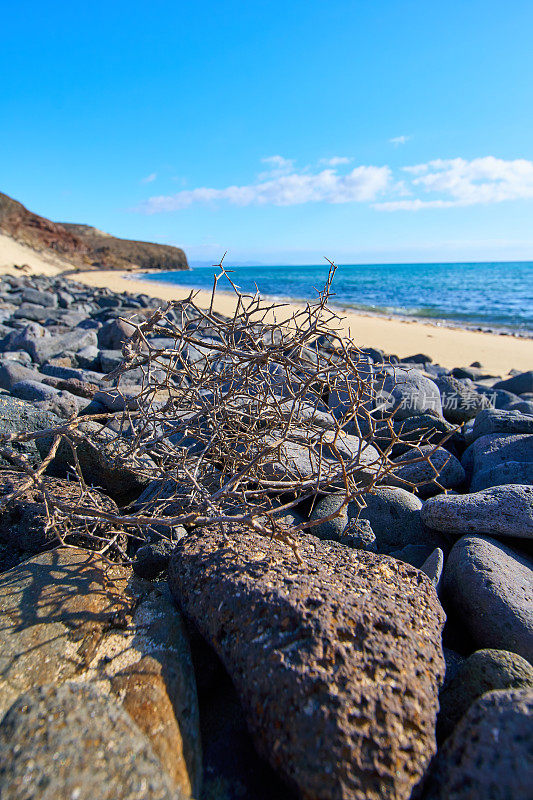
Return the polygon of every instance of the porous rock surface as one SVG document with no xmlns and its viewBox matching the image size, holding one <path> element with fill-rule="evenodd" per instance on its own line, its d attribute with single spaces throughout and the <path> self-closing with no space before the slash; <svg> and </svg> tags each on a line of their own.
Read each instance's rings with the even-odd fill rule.
<svg viewBox="0 0 533 800">
<path fill-rule="evenodd" d="M 0 395 L 0 436 L 8 436 L 12 434 L 28 434 L 59 425 L 62 421 L 56 416 L 46 411 L 36 410 L 32 404 L 17 398 L 9 396 Z M 21 455 L 28 460 L 31 466 L 36 466 L 42 460 L 34 440 L 31 439 L 25 442 L 2 442 L 3 449 L 0 453 L 0 467 L 11 467 L 15 463 L 9 454 L 12 450 L 16 456 Z"/>
<path fill-rule="evenodd" d="M 69 680 L 92 680 L 104 685 L 111 700 L 117 698 L 150 743 L 170 781 L 188 797 L 200 787 L 201 765 L 196 687 L 187 639 L 180 616 L 170 600 L 161 590 L 132 580 L 130 570 L 104 562 L 98 555 L 75 548 L 58 548 L 35 557 L 0 576 L 0 717 L 22 693 L 46 684 L 59 685 Z"/>
<path fill-rule="evenodd" d="M 472 468 L 473 473 L 488 470 L 510 461 L 526 463 L 533 462 L 533 434 L 528 434 L 489 434 L 478 437 L 464 453 L 462 462 L 465 469 Z"/>
<path fill-rule="evenodd" d="M 179 544 L 170 562 L 169 583 L 174 596 L 221 657 L 240 696 L 257 750 L 308 800 L 362 800 L 407 799 L 424 772 L 435 749 L 434 731 L 438 686 L 445 670 L 440 641 L 444 615 L 433 588 L 424 573 L 398 561 L 303 535 L 298 540 L 298 557 L 289 545 L 237 528 L 225 539 L 219 530 L 204 530 L 201 535 L 191 534 Z"/>
</svg>

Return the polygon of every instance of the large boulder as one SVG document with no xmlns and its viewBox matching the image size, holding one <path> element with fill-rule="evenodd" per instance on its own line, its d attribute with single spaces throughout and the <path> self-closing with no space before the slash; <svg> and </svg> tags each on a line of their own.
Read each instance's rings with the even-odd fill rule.
<svg viewBox="0 0 533 800">
<path fill-rule="evenodd" d="M 147 455 L 142 456 L 134 462 L 130 456 L 128 444 L 119 436 L 93 422 L 82 422 L 72 435 L 76 446 L 77 457 L 86 483 L 102 488 L 114 498 L 122 501 L 139 495 L 148 484 L 155 469 L 153 462 Z M 73 467 L 74 461 L 71 447 L 66 442 L 62 442 L 48 469 L 49 474 L 56 477 L 65 477 Z M 43 458 L 48 454 L 51 440 L 47 437 L 36 442 Z"/>
<path fill-rule="evenodd" d="M 331 539 L 345 543 L 343 537 L 344 531 L 362 529 L 365 524 L 369 525 L 375 539 L 375 545 L 360 547 L 364 550 L 376 549 L 381 553 L 391 554 L 400 549 L 411 546 L 424 548 L 424 553 L 417 567 L 442 543 L 442 536 L 425 528 L 420 518 L 421 500 L 409 491 L 388 486 L 375 486 L 372 491 L 364 495 L 364 507 L 353 501 L 341 508 L 346 496 L 341 492 L 325 496 L 314 505 L 310 520 L 327 520 L 310 528 L 310 532 L 322 539 Z M 341 512 L 328 520 L 328 516 Z"/>
<path fill-rule="evenodd" d="M 242 700 L 248 724 L 258 750 L 307 800 L 331 800 L 342 797 L 357 800 L 407 800 L 433 755 L 437 692 L 444 670 L 440 640 L 444 616 L 432 585 L 423 573 L 398 561 L 301 534 L 296 548 L 237 527 L 226 534 L 215 528 L 182 539 L 170 561 L 169 583 L 175 598 L 220 656 Z"/>
<path fill-rule="evenodd" d="M 201 765 L 196 688 L 188 643 L 180 616 L 163 589 L 136 582 L 127 569 L 107 563 L 97 555 L 75 548 L 59 548 L 39 555 L 0 576 L 0 717 L 21 693 L 45 684 L 60 684 L 70 679 L 98 681 L 119 701 L 135 723 L 148 738 L 171 782 L 187 796 L 199 794 Z"/>
<path fill-rule="evenodd" d="M 492 538 L 468 535 L 458 540 L 453 547 L 447 560 L 442 579 L 443 596 L 466 628 L 475 644 L 480 648 L 504 649 L 517 653 L 533 663 L 533 607 L 531 601 L 533 589 L 533 561 Z"/>
<path fill-rule="evenodd" d="M 422 521 L 430 528 L 454 535 L 462 535 L 470 533 L 496 536 L 533 538 L 533 486 L 508 484 L 494 487 L 470 494 L 458 495 L 443 495 L 428 499 L 424 504 L 421 511 Z"/>
<path fill-rule="evenodd" d="M 120 319 L 112 319 L 105 323 L 98 331 L 98 345 L 100 349 L 107 350 L 121 350 L 123 344 L 132 336 L 135 331 L 134 326 Z"/>
<path fill-rule="evenodd" d="M 121 706 L 109 698 L 100 686 L 82 682 L 31 688 L 16 700 L 0 724 L 0 753 L 2 764 L 0 772 L 0 795 L 5 800 L 55 800 L 61 799 L 96 800 L 184 800 L 185 795 L 176 793 L 148 741 Z"/>
<path fill-rule="evenodd" d="M 482 695 L 492 690 L 530 688 L 533 692 L 533 666 L 518 654 L 502 650 L 487 649 L 474 652 L 459 667 L 455 675 L 439 694 L 440 709 L 437 728 L 440 740 L 450 735 L 461 718 L 475 700 Z"/>
<path fill-rule="evenodd" d="M 11 392 L 12 387 L 21 381 L 25 381 L 29 380 L 34 381 L 42 379 L 42 376 L 36 370 L 28 368 L 15 361 L 9 360 L 0 364 L 0 388 Z"/>
<path fill-rule="evenodd" d="M 353 517 L 359 514 L 359 518 L 368 520 L 376 537 L 378 551 L 389 554 L 410 545 L 428 547 L 431 553 L 441 542 L 441 537 L 426 529 L 421 520 L 420 511 L 422 507 L 422 501 L 413 494 L 401 488 L 382 486 L 375 486 L 371 492 L 364 495 L 365 506 L 361 509 L 354 503 L 349 506 L 349 513 Z"/>
<path fill-rule="evenodd" d="M 31 402 L 35 402 L 48 401 L 58 394 L 59 390 L 55 388 L 38 381 L 30 379 L 24 379 L 14 384 L 11 389 L 12 396 Z"/>
<path fill-rule="evenodd" d="M 525 689 L 494 691 L 485 694 L 474 702 L 439 751 L 424 793 L 424 800 L 516 800 L 531 797 L 531 732 L 533 708 L 533 691 Z"/>
<path fill-rule="evenodd" d="M 377 551 L 376 538 L 368 520 L 358 519 L 357 512 L 360 508 L 353 502 L 344 505 L 345 493 L 335 493 L 325 496 L 314 505 L 309 518 L 311 523 L 319 523 L 311 525 L 309 529 L 314 535 L 321 539 L 336 541 L 361 549 L 373 552 Z"/>
<path fill-rule="evenodd" d="M 30 303 L 53 308 L 57 307 L 58 303 L 58 299 L 56 294 L 50 291 L 42 291 L 29 287 L 23 290 L 21 294 L 21 298 L 24 303 Z"/>
<path fill-rule="evenodd" d="M 11 350 L 22 349 L 29 353 L 33 361 L 39 364 L 43 364 L 51 358 L 64 352 L 69 351 L 76 352 L 90 345 L 96 345 L 97 341 L 96 333 L 92 330 L 76 329 L 63 334 L 51 334 L 49 330 L 36 323 L 31 323 L 22 330 L 16 330 L 6 336 L 0 343 L 0 349 Z"/>
<path fill-rule="evenodd" d="M 426 412 L 401 420 L 393 419 L 391 428 L 391 420 L 377 422 L 373 441 L 383 451 L 392 444 L 391 457 L 393 458 L 401 455 L 417 446 L 422 439 L 424 444 L 441 445 L 444 439 L 448 441 L 457 428 L 433 412 Z"/>
</svg>

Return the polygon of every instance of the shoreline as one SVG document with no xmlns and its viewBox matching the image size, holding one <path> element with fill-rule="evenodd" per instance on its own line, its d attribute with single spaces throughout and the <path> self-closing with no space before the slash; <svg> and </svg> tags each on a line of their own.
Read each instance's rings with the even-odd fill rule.
<svg viewBox="0 0 533 800">
<path fill-rule="evenodd" d="M 345 316 L 351 314 L 358 316 L 406 322 L 432 326 L 436 328 L 448 328 L 456 330 L 463 330 L 500 336 L 505 336 L 517 339 L 533 340 L 533 331 L 522 332 L 505 326 L 500 327 L 437 317 L 425 317 L 407 314 L 373 310 L 369 308 L 348 305 L 334 300 L 328 303 L 329 307 L 337 313 Z M 149 282 L 162 286 L 174 286 L 189 291 L 206 291 L 208 290 L 188 286 L 184 287 L 164 280 L 157 280 L 158 270 L 137 272 L 129 269 L 127 273 L 134 276 L 131 280 L 142 281 L 146 275 Z M 281 295 L 261 294 L 261 298 L 270 302 L 301 307 L 306 303 L 305 299 L 299 298 L 293 298 Z M 230 296 L 232 293 L 219 290 L 219 294 L 224 292 Z"/>
<path fill-rule="evenodd" d="M 392 317 L 351 310 L 331 304 L 331 308 L 342 317 L 342 331 L 350 334 L 361 347 L 375 347 L 402 358 L 419 353 L 426 353 L 437 363 L 449 368 L 468 365 L 479 360 L 487 370 L 503 377 L 512 369 L 525 370 L 533 368 L 533 339 L 501 333 L 492 333 L 431 321 L 423 321 L 413 318 Z M 208 307 L 211 299 L 210 291 L 141 278 L 146 272 L 99 270 L 73 273 L 70 277 L 91 286 L 108 288 L 114 291 L 141 292 L 155 298 L 167 301 L 185 299 L 193 290 L 200 306 Z M 232 293 L 217 290 L 214 308 L 222 314 L 231 315 L 235 309 L 236 299 Z M 303 308 L 301 303 L 289 301 L 283 304 L 288 316 L 297 308 Z"/>
<path fill-rule="evenodd" d="M 488 372 L 503 377 L 513 369 L 521 371 L 533 369 L 533 339 L 476 330 L 435 320 L 424 320 L 375 314 L 365 311 L 357 311 L 332 303 L 331 308 L 343 318 L 342 331 L 350 333 L 360 347 L 374 347 L 401 358 L 420 353 L 428 354 L 436 363 L 448 368 L 467 366 L 478 360 Z M 208 307 L 211 295 L 210 291 L 194 289 L 143 278 L 148 270 L 82 270 L 66 260 L 53 257 L 49 252 L 40 252 L 16 241 L 4 234 L 0 234 L 0 272 L 25 277 L 39 274 L 63 276 L 90 286 L 106 288 L 120 292 L 142 292 L 161 301 L 184 299 L 191 291 L 196 291 L 198 304 Z M 217 291 L 215 307 L 221 314 L 231 315 L 235 307 L 235 296 L 229 292 Z M 285 304 L 287 317 L 296 308 L 303 307 L 295 301 Z M 20 265 L 28 265 L 21 270 Z"/>
</svg>

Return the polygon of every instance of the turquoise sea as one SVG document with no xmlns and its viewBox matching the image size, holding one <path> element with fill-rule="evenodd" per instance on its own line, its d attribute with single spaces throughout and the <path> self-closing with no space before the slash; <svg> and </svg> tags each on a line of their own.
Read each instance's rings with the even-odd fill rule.
<svg viewBox="0 0 533 800">
<path fill-rule="evenodd" d="M 506 331 L 533 336 L 533 262 L 488 262 L 484 263 L 436 263 L 339 265 L 334 279 L 331 304 L 343 308 L 385 314 L 444 321 L 470 327 Z M 233 268 L 228 262 L 225 269 L 232 270 L 231 279 L 245 292 L 254 292 L 256 284 L 262 295 L 295 300 L 308 300 L 316 296 L 315 290 L 324 287 L 330 265 L 292 266 L 281 265 L 265 266 L 240 266 Z M 216 267 L 197 267 L 190 270 L 152 273 L 145 277 L 151 280 L 203 289 L 211 289 Z M 223 278 L 219 283 L 220 290 L 231 288 Z"/>
</svg>

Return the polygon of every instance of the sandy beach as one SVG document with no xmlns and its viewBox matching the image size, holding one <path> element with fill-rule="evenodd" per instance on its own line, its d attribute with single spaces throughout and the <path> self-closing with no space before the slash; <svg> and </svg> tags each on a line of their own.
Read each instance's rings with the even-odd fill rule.
<svg viewBox="0 0 533 800">
<path fill-rule="evenodd" d="M 477 360 L 489 371 L 504 377 L 512 369 L 524 370 L 533 369 L 533 340 L 468 330 L 459 328 L 347 311 L 343 313 L 345 331 L 350 333 L 360 346 L 373 346 L 402 357 L 425 352 L 436 362 L 446 367 L 465 366 Z M 135 273 L 99 270 L 77 273 L 68 276 L 94 287 L 106 287 L 117 292 L 140 292 L 164 300 L 178 300 L 186 297 L 191 290 L 184 287 L 135 277 Z M 21 275 L 42 274 L 51 275 L 76 270 L 71 264 L 18 243 L 10 237 L 0 234 L 0 272 Z M 222 314 L 231 314 L 235 307 L 235 296 L 230 293 L 218 291 L 214 308 Z M 207 308 L 211 298 L 208 291 L 198 291 L 197 302 Z M 298 305 L 289 303 L 284 311 L 288 317 Z M 28 265 L 26 270 L 15 269 L 15 265 Z"/>
<path fill-rule="evenodd" d="M 525 370 L 533 368 L 533 340 L 461 329 L 414 321 L 397 319 L 348 311 L 343 314 L 344 328 L 360 346 L 373 346 L 402 357 L 424 352 L 431 356 L 433 361 L 447 367 L 464 366 L 478 360 L 488 370 L 504 377 L 512 369 Z M 132 274 L 110 271 L 79 273 L 76 278 L 92 286 L 107 287 L 115 291 L 141 292 L 165 300 L 183 299 L 189 294 L 190 289 L 161 282 L 137 279 Z M 217 291 L 215 309 L 224 314 L 231 314 L 235 307 L 235 296 L 230 293 Z M 198 291 L 197 302 L 204 307 L 209 307 L 211 296 L 208 291 Z M 289 304 L 286 308 L 287 317 L 296 308 L 296 304 Z"/>
</svg>

